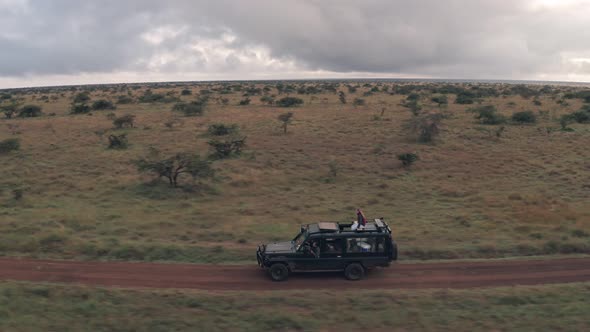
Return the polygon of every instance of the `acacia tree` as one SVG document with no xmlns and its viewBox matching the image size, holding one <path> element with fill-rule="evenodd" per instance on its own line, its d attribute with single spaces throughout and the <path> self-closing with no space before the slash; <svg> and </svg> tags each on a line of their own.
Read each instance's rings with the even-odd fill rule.
<svg viewBox="0 0 590 332">
<path fill-rule="evenodd" d="M 412 117 L 406 124 L 406 127 L 416 134 L 418 135 L 418 139 L 420 142 L 427 143 L 432 142 L 436 136 L 440 133 L 441 122 L 443 117 L 442 114 L 436 113 L 424 114 L 426 115 Z"/>
<path fill-rule="evenodd" d="M 278 120 L 282 122 L 281 128 L 282 126 L 284 133 L 285 134 L 286 134 L 288 125 L 291 123 L 293 115 L 293 112 L 285 112 L 287 113 L 283 113 L 278 116 Z"/>
<path fill-rule="evenodd" d="M 137 168 L 140 172 L 144 172 L 156 174 L 159 178 L 163 177 L 168 179 L 171 187 L 178 187 L 178 179 L 181 174 L 185 173 L 189 175 L 194 179 L 211 177 L 214 173 L 209 161 L 205 160 L 202 160 L 199 154 L 183 153 L 179 153 L 167 158 L 160 158 L 158 152 L 155 150 L 152 156 L 135 161 Z"/>
</svg>

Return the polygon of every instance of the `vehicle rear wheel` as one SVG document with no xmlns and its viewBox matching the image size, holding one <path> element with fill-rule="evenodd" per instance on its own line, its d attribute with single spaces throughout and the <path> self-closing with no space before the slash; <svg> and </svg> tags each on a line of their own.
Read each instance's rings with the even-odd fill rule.
<svg viewBox="0 0 590 332">
<path fill-rule="evenodd" d="M 352 280 L 354 281 L 359 280 L 363 278 L 365 274 L 365 270 L 363 266 L 361 264 L 357 263 L 351 263 L 346 267 L 344 272 L 345 276 L 348 280 Z"/>
<path fill-rule="evenodd" d="M 281 263 L 275 263 L 270 267 L 269 272 L 270 276 L 273 281 L 283 281 L 287 279 L 289 275 L 289 271 L 286 265 Z"/>
</svg>

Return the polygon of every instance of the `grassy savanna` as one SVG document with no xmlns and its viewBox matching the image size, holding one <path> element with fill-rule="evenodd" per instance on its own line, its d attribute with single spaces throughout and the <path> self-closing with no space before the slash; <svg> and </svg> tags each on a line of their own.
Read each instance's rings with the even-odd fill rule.
<svg viewBox="0 0 590 332">
<path fill-rule="evenodd" d="M 362 207 L 369 218 L 385 216 L 399 241 L 402 259 L 484 257 L 590 252 L 590 124 L 559 120 L 586 106 L 582 87 L 443 84 L 285 82 L 280 87 L 292 85 L 293 91 L 278 92 L 276 82 L 266 83 L 222 83 L 137 86 L 114 86 L 6 91 L 1 106 L 16 100 L 20 105 L 35 104 L 42 107 L 42 117 L 4 119 L 0 123 L 0 140 L 19 138 L 20 148 L 0 154 L 0 253 L 40 257 L 187 261 L 208 262 L 251 260 L 256 243 L 293 237 L 301 224 L 323 220 L 352 221 L 356 207 Z M 214 161 L 215 177 L 196 181 L 182 174 L 177 188 L 171 188 L 165 179 L 154 180 L 154 176 L 138 172 L 134 161 L 149 155 L 153 147 L 167 157 L 179 152 L 200 153 L 204 159 L 209 153 L 207 127 L 219 123 L 239 125 L 239 136 L 247 139 L 242 155 Z M 175 101 L 144 103 L 137 101 L 148 90 L 188 102 L 209 95 L 202 116 L 188 116 L 172 111 Z M 433 141 L 421 143 L 406 123 L 433 113 L 443 116 Z M 72 100 L 82 91 L 89 90 L 90 104 L 102 98 L 116 104 L 116 110 L 99 110 L 86 114 L 70 114 Z M 469 109 L 492 104 L 508 120 L 503 124 L 485 125 Z M 134 128 L 114 129 L 111 113 L 135 115 Z M 107 149 L 109 134 L 127 134 L 127 149 Z M 455 104 L 459 91 L 484 92 L 473 104 Z M 537 118 L 535 123 L 519 123 L 509 120 L 513 113 L 531 110 Z M 294 107 L 279 107 L 275 101 L 287 96 L 301 98 L 305 103 Z M 405 168 L 396 156 L 414 152 L 419 159 Z M 277 116 L 287 112 L 294 112 L 286 134 Z M 120 95 L 131 97 L 131 103 L 116 103 Z M 414 108 L 414 116 L 410 100 L 416 100 L 421 109 Z M 443 95 L 448 97 L 448 105 L 435 98 Z M 357 87 L 352 93 L 347 86 Z"/>
<path fill-rule="evenodd" d="M 363 330 L 406 331 L 410 330 L 495 331 L 582 331 L 590 328 L 589 304 L 587 298 L 590 288 L 588 283 L 551 286 L 496 288 L 477 290 L 347 291 L 335 293 L 330 291 L 238 292 L 216 292 L 105 289 L 74 286 L 60 286 L 45 284 L 9 283 L 0 283 L 0 329 L 4 331 L 78 331 L 82 330 L 105 331 L 236 331 L 301 330 L 342 331 Z"/>
</svg>

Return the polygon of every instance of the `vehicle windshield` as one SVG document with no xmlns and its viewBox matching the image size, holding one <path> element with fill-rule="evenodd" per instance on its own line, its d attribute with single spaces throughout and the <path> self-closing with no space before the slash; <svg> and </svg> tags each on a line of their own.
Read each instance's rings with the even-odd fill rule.
<svg viewBox="0 0 590 332">
<path fill-rule="evenodd" d="M 308 235 L 307 230 L 303 230 L 293 241 L 296 249 L 298 250 L 302 243 L 304 242 Z"/>
</svg>

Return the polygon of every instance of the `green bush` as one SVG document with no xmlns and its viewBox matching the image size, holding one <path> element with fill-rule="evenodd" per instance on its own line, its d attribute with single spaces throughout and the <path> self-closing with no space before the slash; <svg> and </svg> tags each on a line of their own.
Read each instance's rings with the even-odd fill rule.
<svg viewBox="0 0 590 332">
<path fill-rule="evenodd" d="M 10 119 L 19 112 L 18 105 L 14 103 L 10 104 L 0 106 L 0 112 L 3 112 L 5 117 L 8 119 Z"/>
<path fill-rule="evenodd" d="M 579 123 L 590 123 L 590 111 L 580 110 L 570 114 L 571 119 L 576 122 Z"/>
<path fill-rule="evenodd" d="M 11 139 L 6 139 L 2 141 L 0 141 L 0 153 L 7 153 L 11 151 L 14 151 L 19 150 L 20 146 L 20 140 L 16 138 L 9 138 Z"/>
<path fill-rule="evenodd" d="M 513 113 L 512 118 L 511 116 L 512 121 L 519 123 L 535 123 L 537 119 L 536 120 L 536 115 L 531 111 L 520 111 L 522 112 L 517 112 Z"/>
<path fill-rule="evenodd" d="M 106 99 L 101 99 L 93 102 L 91 108 L 93 110 L 112 110 L 116 108 L 111 101 L 105 100 Z"/>
<path fill-rule="evenodd" d="M 117 97 L 117 104 L 129 104 L 133 103 L 133 98 L 132 98 L 129 96 L 125 95 L 121 95 Z"/>
<path fill-rule="evenodd" d="M 111 135 L 108 137 L 109 143 L 108 148 L 111 149 L 126 149 L 128 146 L 128 141 L 127 136 L 126 134 L 122 134 L 120 135 Z"/>
<path fill-rule="evenodd" d="M 493 125 L 502 124 L 506 122 L 506 118 L 502 115 L 497 113 L 497 109 L 492 105 L 483 106 L 474 108 L 468 110 L 469 112 L 476 113 L 475 118 L 481 121 L 479 122 L 486 125 Z"/>
<path fill-rule="evenodd" d="M 220 123 L 218 124 L 213 124 L 208 127 L 208 134 L 214 136 L 222 136 L 235 134 L 237 133 L 239 129 L 238 125 L 234 124 L 228 125 Z"/>
<path fill-rule="evenodd" d="M 70 112 L 72 114 L 82 114 L 89 113 L 90 111 L 90 106 L 84 103 L 80 103 L 78 104 L 72 104 Z"/>
<path fill-rule="evenodd" d="M 276 105 L 280 107 L 293 107 L 302 105 L 305 102 L 301 99 L 296 97 L 283 97 L 276 102 Z"/>
<path fill-rule="evenodd" d="M 125 128 L 125 127 L 130 128 L 134 127 L 134 125 L 135 115 L 127 114 L 120 117 L 115 118 L 113 121 L 113 125 L 118 129 Z"/>
<path fill-rule="evenodd" d="M 215 139 L 208 141 L 211 149 L 211 153 L 209 157 L 212 159 L 222 159 L 227 158 L 231 156 L 237 156 L 241 154 L 241 149 L 245 146 L 245 142 L 246 138 L 232 138 L 221 141 Z"/>
<path fill-rule="evenodd" d="M 184 96 L 191 95 L 192 93 L 192 91 L 188 89 L 184 89 L 181 91 L 181 95 Z"/>
<path fill-rule="evenodd" d="M 89 93 L 87 92 L 81 92 L 77 94 L 76 94 L 73 99 L 73 103 L 84 103 L 89 101 L 90 99 Z"/>
<path fill-rule="evenodd" d="M 196 116 L 204 114 L 205 104 L 203 101 L 193 101 L 188 103 L 182 102 L 176 103 L 171 110 L 183 113 L 186 116 Z"/>
<path fill-rule="evenodd" d="M 408 167 L 412 165 L 413 163 L 419 159 L 419 158 L 416 154 L 412 153 L 405 153 L 401 154 L 398 154 L 397 157 L 402 163 L 404 167 Z"/>
<path fill-rule="evenodd" d="M 20 108 L 18 112 L 18 116 L 23 118 L 28 117 L 37 117 L 42 115 L 42 109 L 40 106 L 34 105 L 26 105 L 21 108 Z"/>
<path fill-rule="evenodd" d="M 361 106 L 366 104 L 365 100 L 361 98 L 355 98 L 353 101 L 353 105 L 356 106 Z"/>
<path fill-rule="evenodd" d="M 242 106 L 249 105 L 251 101 L 251 99 L 250 98 L 246 98 L 244 99 L 239 101 L 239 105 Z"/>
</svg>

